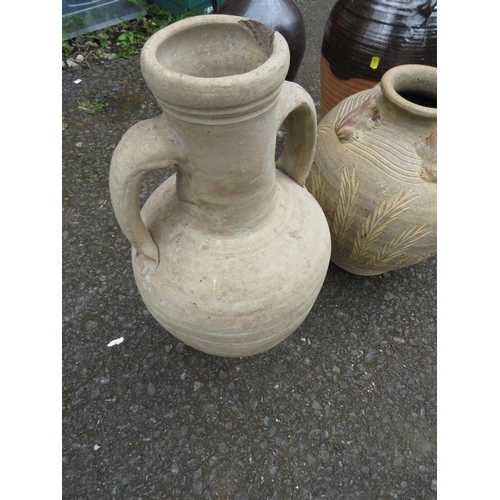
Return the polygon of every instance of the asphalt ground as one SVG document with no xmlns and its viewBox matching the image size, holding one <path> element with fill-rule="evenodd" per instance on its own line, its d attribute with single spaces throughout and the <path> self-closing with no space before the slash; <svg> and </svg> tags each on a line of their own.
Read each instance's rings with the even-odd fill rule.
<svg viewBox="0 0 500 500">
<path fill-rule="evenodd" d="M 331 264 L 319 297 L 305 321 L 295 333 L 269 352 L 243 359 L 218 358 L 197 351 L 176 340 L 155 321 L 142 302 L 132 274 L 129 244 L 119 229 L 109 200 L 108 179 L 111 156 L 122 135 L 136 122 L 159 115 L 160 110 L 140 74 L 139 56 L 99 63 L 79 71 L 62 71 L 63 153 L 62 183 L 63 205 L 62 303 L 63 321 L 62 352 L 62 490 L 64 499 L 253 499 L 434 499 L 437 495 L 437 340 L 436 257 L 414 266 L 373 277 L 354 276 Z M 332 5 L 331 0 L 299 1 L 306 25 L 307 50 L 296 81 L 311 94 L 319 112 L 319 60 L 324 26 Z M 142 202 L 173 169 L 147 177 L 141 193 Z M 84 99 L 103 104 L 103 111 L 93 115 L 79 109 Z M 123 337 L 123 342 L 108 348 L 110 341 Z"/>
</svg>

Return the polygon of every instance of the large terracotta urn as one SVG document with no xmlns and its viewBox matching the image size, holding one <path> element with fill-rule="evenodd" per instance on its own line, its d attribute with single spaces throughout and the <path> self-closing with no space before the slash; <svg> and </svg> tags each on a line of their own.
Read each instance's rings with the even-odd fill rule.
<svg viewBox="0 0 500 500">
<path fill-rule="evenodd" d="M 306 185 L 321 205 L 328 219 L 332 240 L 331 261 L 345 270 L 358 275 L 374 275 L 414 264 L 437 253 L 437 68 L 419 65 L 402 65 L 387 71 L 378 85 L 372 89 L 363 91 L 345 99 L 330 111 L 320 122 L 314 162 Z"/>
<path fill-rule="evenodd" d="M 277 31 L 285 38 L 289 46 L 290 54 L 290 66 L 286 76 L 286 80 L 294 81 L 296 77 L 304 55 L 306 47 L 306 36 L 305 25 L 301 11 L 294 0 L 226 0 L 218 6 L 217 0 L 212 0 L 212 4 L 216 12 L 220 14 L 242 16 L 256 20 Z"/>
<path fill-rule="evenodd" d="M 408 64 L 415 64 L 437 66 L 437 0 L 336 0 L 326 22 L 321 51 L 320 76 L 322 118 L 343 99 L 362 90 L 373 88 L 380 80 L 383 74 L 392 67 Z"/>
<path fill-rule="evenodd" d="M 220 356 L 248 356 L 270 349 L 293 333 L 307 316 L 317 297 L 329 266 L 330 242 L 328 224 L 320 206 L 304 186 L 313 159 L 316 137 L 316 113 L 312 98 L 297 84 L 285 81 L 289 60 L 288 44 L 282 36 L 259 22 L 236 16 L 211 15 L 194 17 L 179 21 L 153 35 L 142 49 L 141 65 L 144 78 L 163 111 L 161 115 L 136 124 L 126 132 L 113 154 L 110 173 L 110 194 L 117 221 L 132 245 L 132 266 L 139 291 L 148 309 L 160 324 L 175 337 L 201 351 Z M 148 172 L 171 165 L 176 165 L 176 173 L 160 185 L 140 210 L 138 197 L 142 180 Z M 275 165 L 276 134 L 284 121 L 289 134 L 282 154 Z"/>
</svg>

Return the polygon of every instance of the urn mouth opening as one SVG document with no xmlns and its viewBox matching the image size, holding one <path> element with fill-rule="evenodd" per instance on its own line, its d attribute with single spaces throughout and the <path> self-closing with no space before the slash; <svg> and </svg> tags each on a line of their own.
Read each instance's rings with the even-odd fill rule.
<svg viewBox="0 0 500 500">
<path fill-rule="evenodd" d="M 388 70 L 383 76 L 381 80 L 381 88 L 384 95 L 387 99 L 400 108 L 413 115 L 437 119 L 437 68 L 421 65 L 401 65 Z"/>
<path fill-rule="evenodd" d="M 238 16 L 213 14 L 196 16 L 179 21 L 155 33 L 144 45 L 141 55 L 141 65 L 144 78 L 155 96 L 171 106 L 209 110 L 234 107 L 258 102 L 276 93 L 284 81 L 288 70 L 290 58 L 288 44 L 282 35 L 257 21 Z"/>
<path fill-rule="evenodd" d="M 167 70 L 176 73 L 198 78 L 220 78 L 252 72 L 266 62 L 273 52 L 273 42 L 275 31 L 262 24 L 251 20 L 242 20 L 237 23 L 214 23 L 189 26 L 164 40 L 157 47 L 156 54 L 159 64 Z"/>
</svg>

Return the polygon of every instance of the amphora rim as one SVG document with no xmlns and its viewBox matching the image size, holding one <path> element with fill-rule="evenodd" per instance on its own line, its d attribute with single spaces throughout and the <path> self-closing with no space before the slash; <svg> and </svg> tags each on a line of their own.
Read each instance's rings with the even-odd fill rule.
<svg viewBox="0 0 500 500">
<path fill-rule="evenodd" d="M 143 48 L 141 54 L 141 68 L 148 86 L 158 100 L 168 105 L 204 109 L 224 108 L 247 105 L 265 99 L 279 91 L 288 70 L 290 57 L 288 44 L 282 35 L 257 21 L 237 16 L 211 14 L 196 16 L 178 21 L 152 35 Z"/>
</svg>

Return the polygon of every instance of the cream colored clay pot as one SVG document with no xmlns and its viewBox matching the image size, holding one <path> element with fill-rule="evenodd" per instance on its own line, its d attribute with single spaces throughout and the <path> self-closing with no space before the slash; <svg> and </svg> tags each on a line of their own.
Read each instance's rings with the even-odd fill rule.
<svg viewBox="0 0 500 500">
<path fill-rule="evenodd" d="M 418 65 L 404 65 L 391 69 L 384 74 L 380 84 L 373 89 L 360 92 L 342 101 L 323 118 L 318 127 L 317 145 L 313 165 L 306 185 L 323 208 L 329 223 L 332 241 L 331 260 L 341 268 L 357 275 L 374 275 L 414 264 L 437 253 L 437 70 L 433 67 Z"/>
<path fill-rule="evenodd" d="M 138 123 L 125 134 L 113 155 L 110 176 L 110 190 L 113 207 L 120 226 L 132 245 L 132 263 L 137 286 L 146 305 L 158 322 L 175 337 L 201 351 L 221 356 L 246 356 L 256 354 L 275 346 L 297 329 L 309 312 L 320 290 L 329 265 L 330 243 L 328 224 L 320 206 L 304 186 L 313 158 L 316 136 L 316 112 L 311 98 L 299 85 L 285 81 L 289 63 L 288 45 L 283 37 L 258 22 L 234 16 L 210 15 L 182 20 L 154 34 L 144 46 L 141 56 L 143 76 L 163 111 L 161 116 Z M 138 197 L 142 179 L 150 170 L 176 165 L 176 173 L 157 188 L 140 211 Z M 284 121 L 287 129 L 287 140 L 282 155 L 275 166 L 274 158 L 277 132 Z"/>
</svg>

